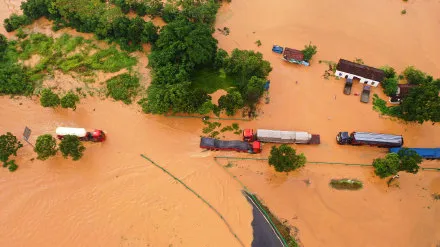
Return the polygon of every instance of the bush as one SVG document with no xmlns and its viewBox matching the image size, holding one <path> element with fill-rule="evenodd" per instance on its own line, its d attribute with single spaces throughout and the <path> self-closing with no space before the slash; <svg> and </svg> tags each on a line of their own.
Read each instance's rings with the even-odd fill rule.
<svg viewBox="0 0 440 247">
<path fill-rule="evenodd" d="M 306 161 L 306 157 L 302 153 L 298 155 L 296 154 L 296 150 L 285 144 L 281 144 L 278 149 L 276 146 L 272 146 L 269 158 L 269 165 L 274 165 L 276 172 L 289 172 L 297 169 L 305 165 Z"/>
<path fill-rule="evenodd" d="M 84 150 L 85 152 L 85 148 L 77 136 L 71 135 L 67 135 L 65 136 L 64 136 L 59 145 L 59 149 L 61 152 L 64 158 L 68 158 L 68 156 L 71 156 L 73 161 L 79 160 L 83 155 Z"/>
<path fill-rule="evenodd" d="M 34 88 L 34 84 L 33 83 L 22 67 L 16 64 L 11 64 L 5 63 L 7 64 L 0 64 L 0 94 L 23 95 L 29 95 L 33 92 Z"/>
<path fill-rule="evenodd" d="M 241 95 L 238 91 L 232 91 L 227 94 L 220 97 L 218 101 L 219 103 L 219 108 L 225 110 L 227 115 L 231 116 L 235 115 L 236 111 L 244 106 L 244 102 Z"/>
<path fill-rule="evenodd" d="M 334 189 L 343 190 L 358 190 L 362 188 L 363 187 L 363 183 L 361 181 L 354 179 L 347 179 L 343 178 L 345 179 L 332 179 L 330 182 L 330 186 L 334 188 Z"/>
<path fill-rule="evenodd" d="M 384 92 L 387 96 L 391 96 L 396 94 L 397 93 L 398 85 L 398 81 L 397 77 L 394 77 L 390 78 L 385 78 L 383 82 L 382 83 L 382 87 L 384 88 Z"/>
<path fill-rule="evenodd" d="M 10 17 L 5 19 L 4 22 L 4 27 L 8 33 L 9 32 L 14 31 L 20 27 L 31 24 L 32 21 L 25 15 L 22 15 L 12 14 Z"/>
<path fill-rule="evenodd" d="M 380 68 L 384 73 L 385 74 L 385 78 L 392 78 L 396 77 L 396 73 L 394 69 L 395 68 L 393 68 L 389 66 L 384 66 Z"/>
<path fill-rule="evenodd" d="M 305 61 L 309 62 L 312 58 L 317 52 L 317 46 L 313 45 L 310 41 L 309 45 L 305 45 L 305 47 L 302 51 L 302 52 L 304 56 L 304 61 Z"/>
<path fill-rule="evenodd" d="M 56 107 L 60 105 L 60 99 L 58 95 L 54 93 L 53 93 L 50 89 L 46 88 L 42 90 L 41 95 L 40 102 L 43 107 Z"/>
<path fill-rule="evenodd" d="M 18 168 L 17 163 L 16 165 L 15 160 L 11 160 L 9 161 L 4 163 L 3 166 L 3 167 L 7 167 L 10 172 L 13 172 L 17 170 Z"/>
<path fill-rule="evenodd" d="M 17 156 L 17 153 L 18 149 L 22 148 L 23 146 L 20 141 L 18 141 L 16 137 L 9 132 L 5 134 L 0 136 L 0 160 L 4 163 L 6 163 L 11 155 Z"/>
<path fill-rule="evenodd" d="M 60 101 L 61 105 L 61 107 L 66 108 L 70 108 L 74 110 L 76 110 L 76 102 L 77 104 L 80 100 L 78 96 L 72 92 L 68 92 L 65 96 L 62 97 Z"/>
<path fill-rule="evenodd" d="M 123 101 L 126 104 L 131 104 L 132 100 L 137 94 L 137 90 L 140 86 L 139 82 L 139 78 L 126 73 L 114 77 L 106 81 L 108 93 L 106 94 L 114 99 Z"/>
<path fill-rule="evenodd" d="M 58 150 L 57 151 L 57 146 L 56 139 L 49 134 L 44 134 L 46 135 L 42 135 L 37 138 L 36 143 L 34 150 L 37 154 L 38 155 L 37 159 L 44 160 L 45 160 L 52 156 L 55 156 Z"/>
</svg>

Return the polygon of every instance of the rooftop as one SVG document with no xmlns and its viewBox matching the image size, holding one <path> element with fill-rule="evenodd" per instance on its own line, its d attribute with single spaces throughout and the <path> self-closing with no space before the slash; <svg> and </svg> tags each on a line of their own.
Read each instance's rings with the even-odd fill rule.
<svg viewBox="0 0 440 247">
<path fill-rule="evenodd" d="M 381 82 L 384 78 L 384 73 L 382 70 L 372 67 L 352 62 L 344 59 L 340 59 L 337 65 L 337 70 L 340 71 L 356 75 L 368 79 Z"/>
<path fill-rule="evenodd" d="M 297 61 L 303 61 L 304 57 L 303 52 L 295 49 L 294 49 L 286 47 L 284 50 L 283 56 L 286 60 L 290 60 L 293 59 Z"/>
</svg>

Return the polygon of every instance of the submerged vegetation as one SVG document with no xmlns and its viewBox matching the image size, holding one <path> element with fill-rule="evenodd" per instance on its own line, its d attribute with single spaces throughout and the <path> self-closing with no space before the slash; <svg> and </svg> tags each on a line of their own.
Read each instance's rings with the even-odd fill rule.
<svg viewBox="0 0 440 247">
<path fill-rule="evenodd" d="M 15 162 L 15 160 L 8 160 L 11 155 L 17 156 L 17 152 L 20 148 L 24 147 L 23 146 L 19 140 L 13 135 L 9 132 L 7 132 L 7 133 L 0 136 L 0 161 L 3 162 L 3 167 L 8 167 L 9 171 L 14 172 L 18 167 Z"/>
<path fill-rule="evenodd" d="M 362 188 L 363 187 L 363 183 L 359 180 L 355 179 L 349 179 L 343 178 L 345 179 L 332 179 L 329 184 L 330 184 L 331 187 L 338 190 L 358 190 Z"/>
<path fill-rule="evenodd" d="M 410 122 L 417 122 L 421 124 L 426 121 L 436 122 L 440 122 L 440 98 L 439 94 L 440 90 L 440 78 L 435 80 L 429 75 L 411 66 L 406 68 L 400 76 L 397 76 L 393 68 L 387 66 L 382 68 L 385 73 L 385 79 L 383 85 L 385 94 L 392 96 L 396 94 L 399 78 L 406 81 L 409 85 L 414 85 L 409 89 L 409 93 L 401 100 L 400 105 L 388 107 L 386 101 L 381 99 L 375 94 L 373 98 L 373 109 L 378 111 L 383 114 L 398 118 Z"/>
<path fill-rule="evenodd" d="M 296 154 L 296 150 L 286 144 L 283 144 L 278 147 L 272 146 L 270 153 L 269 160 L 269 165 L 274 165 L 276 172 L 289 172 L 297 169 L 305 165 L 307 160 L 304 154 Z"/>
<path fill-rule="evenodd" d="M 137 91 L 140 85 L 139 82 L 139 78 L 135 76 L 131 76 L 130 74 L 126 73 L 114 77 L 106 81 L 108 93 L 107 94 L 116 100 L 121 100 L 126 104 L 130 104 L 135 96 L 137 95 Z"/>
<path fill-rule="evenodd" d="M 416 174 L 419 169 L 419 165 L 422 161 L 422 157 L 415 151 L 407 148 L 403 148 L 397 153 L 389 153 L 383 158 L 378 158 L 373 161 L 373 166 L 375 169 L 375 174 L 381 178 L 384 178 L 395 175 L 400 171 L 404 171 L 410 173 Z"/>
</svg>

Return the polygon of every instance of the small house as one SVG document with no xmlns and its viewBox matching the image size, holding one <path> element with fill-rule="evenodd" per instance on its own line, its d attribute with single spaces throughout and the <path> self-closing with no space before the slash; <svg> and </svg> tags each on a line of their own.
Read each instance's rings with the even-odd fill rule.
<svg viewBox="0 0 440 247">
<path fill-rule="evenodd" d="M 417 87 L 417 85 L 409 84 L 398 84 L 398 86 L 397 91 L 395 95 L 390 97 L 389 102 L 390 100 L 390 103 L 398 104 L 408 95 L 411 88 Z"/>
<path fill-rule="evenodd" d="M 358 78 L 361 83 L 377 87 L 381 81 L 382 82 L 385 76 L 384 72 L 382 70 L 372 67 L 365 65 L 352 62 L 344 59 L 340 59 L 337 65 L 335 75 L 340 78 L 354 79 Z"/>
<path fill-rule="evenodd" d="M 302 52 L 298 50 L 286 47 L 284 50 L 282 59 L 288 62 L 293 63 L 300 64 L 305 66 L 309 66 L 309 63 L 305 61 L 304 60 L 304 56 Z"/>
</svg>

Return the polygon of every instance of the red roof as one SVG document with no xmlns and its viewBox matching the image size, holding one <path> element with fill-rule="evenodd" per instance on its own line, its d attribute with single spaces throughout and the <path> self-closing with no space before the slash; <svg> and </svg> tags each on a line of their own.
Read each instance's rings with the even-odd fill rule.
<svg viewBox="0 0 440 247">
<path fill-rule="evenodd" d="M 293 59 L 297 61 L 303 61 L 304 57 L 303 52 L 295 49 L 294 49 L 286 47 L 284 51 L 283 56 L 286 60 L 290 60 Z"/>
<path fill-rule="evenodd" d="M 352 74 L 363 77 L 364 78 L 382 82 L 385 76 L 383 71 L 379 69 L 365 65 L 352 62 L 347 60 L 341 59 L 340 59 L 337 65 L 337 70 L 340 71 Z"/>
</svg>

